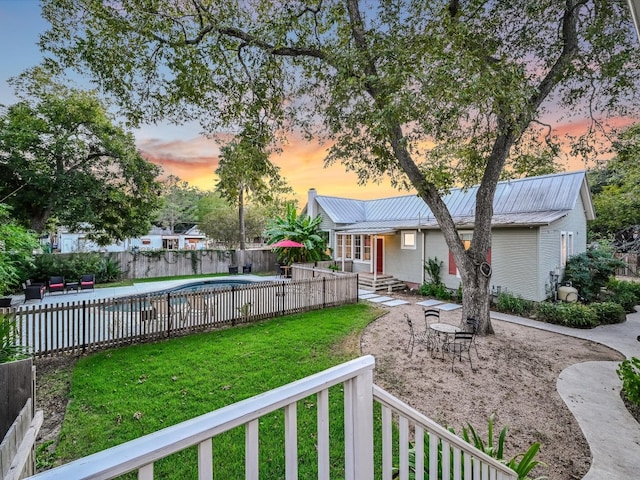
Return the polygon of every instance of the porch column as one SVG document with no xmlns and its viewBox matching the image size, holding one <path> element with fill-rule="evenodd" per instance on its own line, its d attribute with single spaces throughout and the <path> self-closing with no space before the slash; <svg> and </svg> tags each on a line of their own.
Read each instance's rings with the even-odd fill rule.
<svg viewBox="0 0 640 480">
<path fill-rule="evenodd" d="M 374 284 L 377 280 L 377 254 L 378 256 L 377 247 L 377 235 L 373 235 L 372 238 L 373 245 L 372 246 L 373 255 L 372 256 L 372 268 L 373 278 Z"/>
</svg>

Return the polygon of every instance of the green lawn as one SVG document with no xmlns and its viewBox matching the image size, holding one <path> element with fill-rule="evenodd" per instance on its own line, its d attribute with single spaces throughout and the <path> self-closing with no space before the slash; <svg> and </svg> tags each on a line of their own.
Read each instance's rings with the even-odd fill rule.
<svg viewBox="0 0 640 480">
<path fill-rule="evenodd" d="M 66 462 L 158 430 L 304 377 L 359 356 L 360 352 L 346 346 L 359 344 L 349 341 L 382 312 L 363 303 L 274 319 L 247 326 L 102 352 L 80 360 L 74 370 L 69 404 L 56 453 Z M 276 412 L 260 421 L 261 478 L 284 478 L 283 425 L 282 412 Z M 214 438 L 214 472 L 217 478 L 244 478 L 244 429 L 236 429 Z M 315 398 L 310 398 L 298 404 L 300 478 L 316 478 L 317 456 L 315 446 L 316 424 Z M 343 476 L 343 400 L 339 385 L 330 393 L 332 466 L 335 479 Z M 196 478 L 196 451 L 192 448 L 156 463 L 156 478 Z"/>
</svg>

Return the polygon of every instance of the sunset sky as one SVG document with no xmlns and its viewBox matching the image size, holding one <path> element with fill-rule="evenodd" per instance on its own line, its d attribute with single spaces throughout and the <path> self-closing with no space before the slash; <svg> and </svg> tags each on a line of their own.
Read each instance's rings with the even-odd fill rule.
<svg viewBox="0 0 640 480">
<path fill-rule="evenodd" d="M 134 131 L 137 146 L 146 158 L 162 166 L 166 174 L 173 174 L 204 190 L 212 190 L 215 184 L 214 171 L 217 166 L 218 144 L 213 140 L 207 139 L 200 134 L 201 128 L 196 124 L 177 126 L 162 124 L 144 126 Z M 290 137 L 281 154 L 271 159 L 280 167 L 283 175 L 296 192 L 300 208 L 304 205 L 308 188 L 315 187 L 319 194 L 365 199 L 394 196 L 408 193 L 395 191 L 386 180 L 379 185 L 358 186 L 355 174 L 346 172 L 340 164 L 324 169 L 324 160 L 327 147 L 298 137 Z M 40 18 L 40 6 L 38 0 L 0 0 L 0 104 L 9 105 L 16 101 L 12 88 L 6 83 L 7 79 L 20 73 L 27 68 L 38 64 L 42 57 L 36 44 L 39 34 L 46 30 L 48 24 Z M 578 160 L 565 159 L 560 162 L 566 170 L 584 169 L 585 165 Z M 559 127 L 565 134 L 585 127 L 581 124 L 564 124 Z"/>
</svg>

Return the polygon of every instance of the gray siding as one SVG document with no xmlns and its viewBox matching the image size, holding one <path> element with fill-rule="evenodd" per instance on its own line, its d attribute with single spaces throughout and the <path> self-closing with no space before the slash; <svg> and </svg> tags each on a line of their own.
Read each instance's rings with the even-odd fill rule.
<svg viewBox="0 0 640 480">
<path fill-rule="evenodd" d="M 581 198 L 578 197 L 575 208 L 566 216 L 549 225 L 540 228 L 540 254 L 541 262 L 540 269 L 539 284 L 544 286 L 550 284 L 550 270 L 560 269 L 561 278 L 564 272 L 561 266 L 561 232 L 573 232 L 573 254 L 577 254 L 585 252 L 587 247 L 586 230 L 586 216 L 584 212 L 584 205 Z"/>
<path fill-rule="evenodd" d="M 508 229 L 495 229 L 492 233 L 492 250 L 491 254 L 492 272 L 491 285 L 500 286 L 507 289 L 513 293 L 532 300 L 538 299 L 539 295 L 536 282 L 537 276 L 537 228 L 510 228 Z M 456 290 L 461 280 L 455 275 L 449 274 L 449 250 L 442 233 L 438 231 L 429 231 L 427 235 L 425 259 L 436 257 L 443 262 L 441 272 L 443 281 L 448 288 Z"/>
<path fill-rule="evenodd" d="M 493 229 L 492 234 L 492 242 L 491 259 L 492 271 L 491 286 L 499 287 L 513 294 L 529 300 L 542 300 L 538 283 L 539 258 L 537 245 L 538 239 L 538 228 L 506 228 L 504 229 Z"/>
<path fill-rule="evenodd" d="M 442 262 L 441 275 L 441 279 L 449 289 L 456 289 L 461 281 L 454 275 L 448 275 L 448 254 L 449 250 L 444 239 L 444 235 L 439 231 L 430 230 L 426 232 L 425 249 L 425 260 L 437 258 L 437 260 Z"/>
<path fill-rule="evenodd" d="M 394 235 L 384 236 L 385 245 L 384 268 L 384 273 L 395 277 L 403 281 L 418 284 L 422 282 L 422 274 L 423 270 L 422 257 L 422 253 L 423 243 L 422 234 L 416 231 L 416 249 L 401 249 L 401 230 Z M 406 232 L 412 230 L 402 230 Z"/>
</svg>

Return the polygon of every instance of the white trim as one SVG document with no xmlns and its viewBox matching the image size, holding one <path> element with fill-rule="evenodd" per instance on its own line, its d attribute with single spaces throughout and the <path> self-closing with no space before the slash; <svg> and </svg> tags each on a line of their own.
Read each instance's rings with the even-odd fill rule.
<svg viewBox="0 0 640 480">
<path fill-rule="evenodd" d="M 413 230 L 402 230 L 401 233 L 401 249 L 405 249 L 414 250 L 417 248 L 417 231 Z"/>
</svg>

